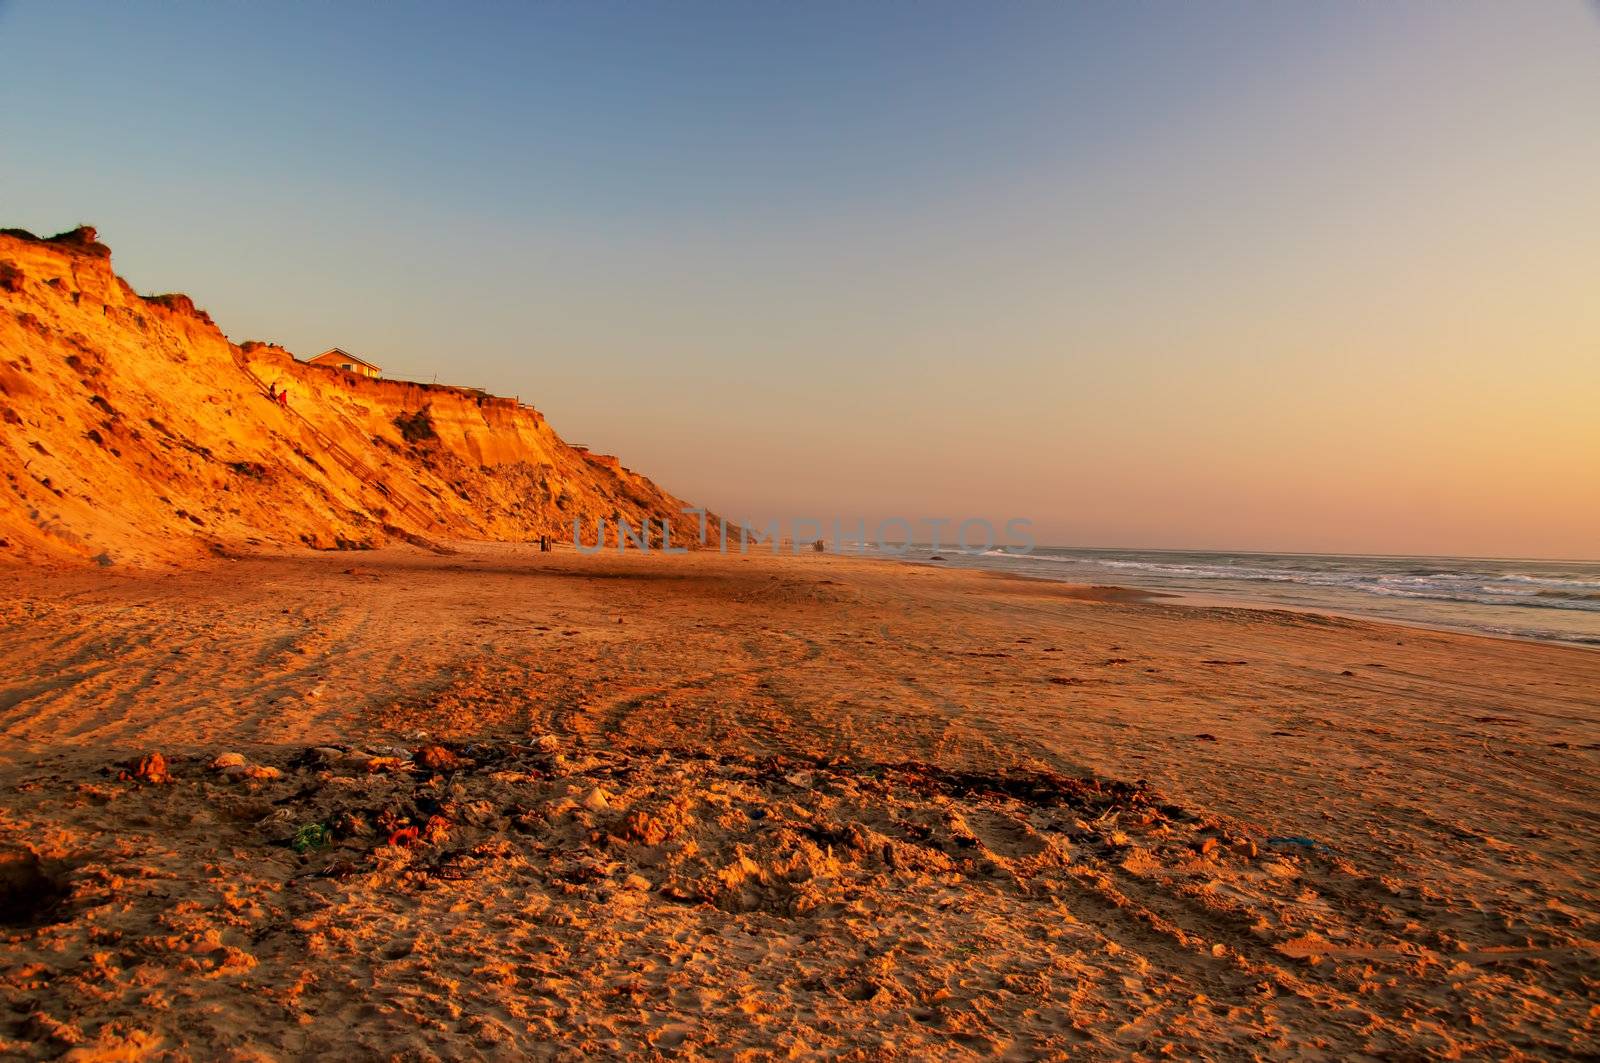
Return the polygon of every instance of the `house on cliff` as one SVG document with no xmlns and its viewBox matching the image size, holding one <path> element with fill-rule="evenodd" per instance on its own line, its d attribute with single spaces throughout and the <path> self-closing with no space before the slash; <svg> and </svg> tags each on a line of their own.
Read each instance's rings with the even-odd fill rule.
<svg viewBox="0 0 1600 1063">
<path fill-rule="evenodd" d="M 348 352 L 336 347 L 328 350 L 309 360 L 307 364 L 339 369 L 369 378 L 378 378 L 382 371 L 380 367 Z"/>
</svg>

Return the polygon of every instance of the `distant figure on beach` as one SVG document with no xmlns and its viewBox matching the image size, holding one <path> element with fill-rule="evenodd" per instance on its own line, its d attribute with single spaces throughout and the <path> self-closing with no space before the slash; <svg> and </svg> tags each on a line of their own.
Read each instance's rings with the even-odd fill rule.
<svg viewBox="0 0 1600 1063">
<path fill-rule="evenodd" d="M 275 381 L 273 383 L 269 385 L 269 399 L 276 402 L 278 398 Z"/>
<path fill-rule="evenodd" d="M 288 389 L 287 388 L 276 392 L 276 400 L 280 407 L 287 409 L 287 401 Z"/>
</svg>

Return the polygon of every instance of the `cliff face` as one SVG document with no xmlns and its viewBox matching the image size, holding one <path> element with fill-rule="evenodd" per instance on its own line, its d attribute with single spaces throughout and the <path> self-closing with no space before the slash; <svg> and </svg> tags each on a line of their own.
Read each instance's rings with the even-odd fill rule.
<svg viewBox="0 0 1600 1063">
<path fill-rule="evenodd" d="M 0 558 L 94 560 L 104 564 L 144 564 L 256 546 L 363 547 L 400 539 L 421 543 L 451 537 L 523 541 L 545 533 L 570 542 L 575 516 L 590 543 L 598 518 L 606 518 L 610 540 L 617 515 L 634 525 L 669 518 L 686 539 L 696 521 L 680 513 L 688 505 L 611 459 L 565 444 L 537 411 L 517 402 L 460 389 L 363 378 L 298 362 L 280 348 L 255 344 L 236 347 L 186 296 L 141 297 L 111 271 L 110 254 L 89 229 L 43 241 L 13 230 L 0 235 Z M 287 410 L 266 395 L 269 385 L 288 390 Z"/>
</svg>

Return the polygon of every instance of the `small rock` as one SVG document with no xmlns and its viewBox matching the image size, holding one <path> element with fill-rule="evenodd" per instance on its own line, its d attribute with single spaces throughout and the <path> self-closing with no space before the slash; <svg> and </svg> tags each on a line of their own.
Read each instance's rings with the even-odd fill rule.
<svg viewBox="0 0 1600 1063">
<path fill-rule="evenodd" d="M 242 767 L 247 763 L 245 758 L 242 754 L 235 752 L 228 752 L 219 755 L 210 763 L 211 770 L 220 772 L 232 767 Z"/>
<path fill-rule="evenodd" d="M 456 770 L 464 766 L 464 760 L 445 747 L 437 745 L 428 745 L 415 750 L 412 756 L 416 764 L 429 771 L 440 772 Z"/>
<path fill-rule="evenodd" d="M 640 874 L 634 873 L 627 876 L 624 881 L 624 884 L 627 888 L 639 891 L 649 891 L 652 887 L 650 881 Z"/>
<path fill-rule="evenodd" d="M 587 794 L 582 802 L 583 807 L 594 812 L 601 812 L 608 811 L 611 807 L 608 796 L 602 788 L 596 787 Z"/>
<path fill-rule="evenodd" d="M 123 779 L 133 779 L 154 784 L 168 783 L 172 781 L 164 756 L 158 752 L 152 752 L 142 757 L 125 762 L 123 766 L 125 770 L 120 774 Z"/>
</svg>

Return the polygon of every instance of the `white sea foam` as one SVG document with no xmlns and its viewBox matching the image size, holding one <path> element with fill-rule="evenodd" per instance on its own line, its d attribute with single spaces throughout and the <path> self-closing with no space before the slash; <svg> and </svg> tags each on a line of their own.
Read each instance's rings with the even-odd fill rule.
<svg viewBox="0 0 1600 1063">
<path fill-rule="evenodd" d="M 941 550 L 950 561 L 1067 580 L 1102 580 L 1174 590 L 1198 590 L 1232 596 L 1462 626 L 1493 633 L 1600 644 L 1600 562 L 1530 562 L 1448 558 L 1427 559 L 1154 551 L 1063 550 L 1046 548 L 1019 555 L 1002 547 L 976 553 Z M 1514 617 L 1545 618 L 1546 623 L 1516 623 Z"/>
</svg>

